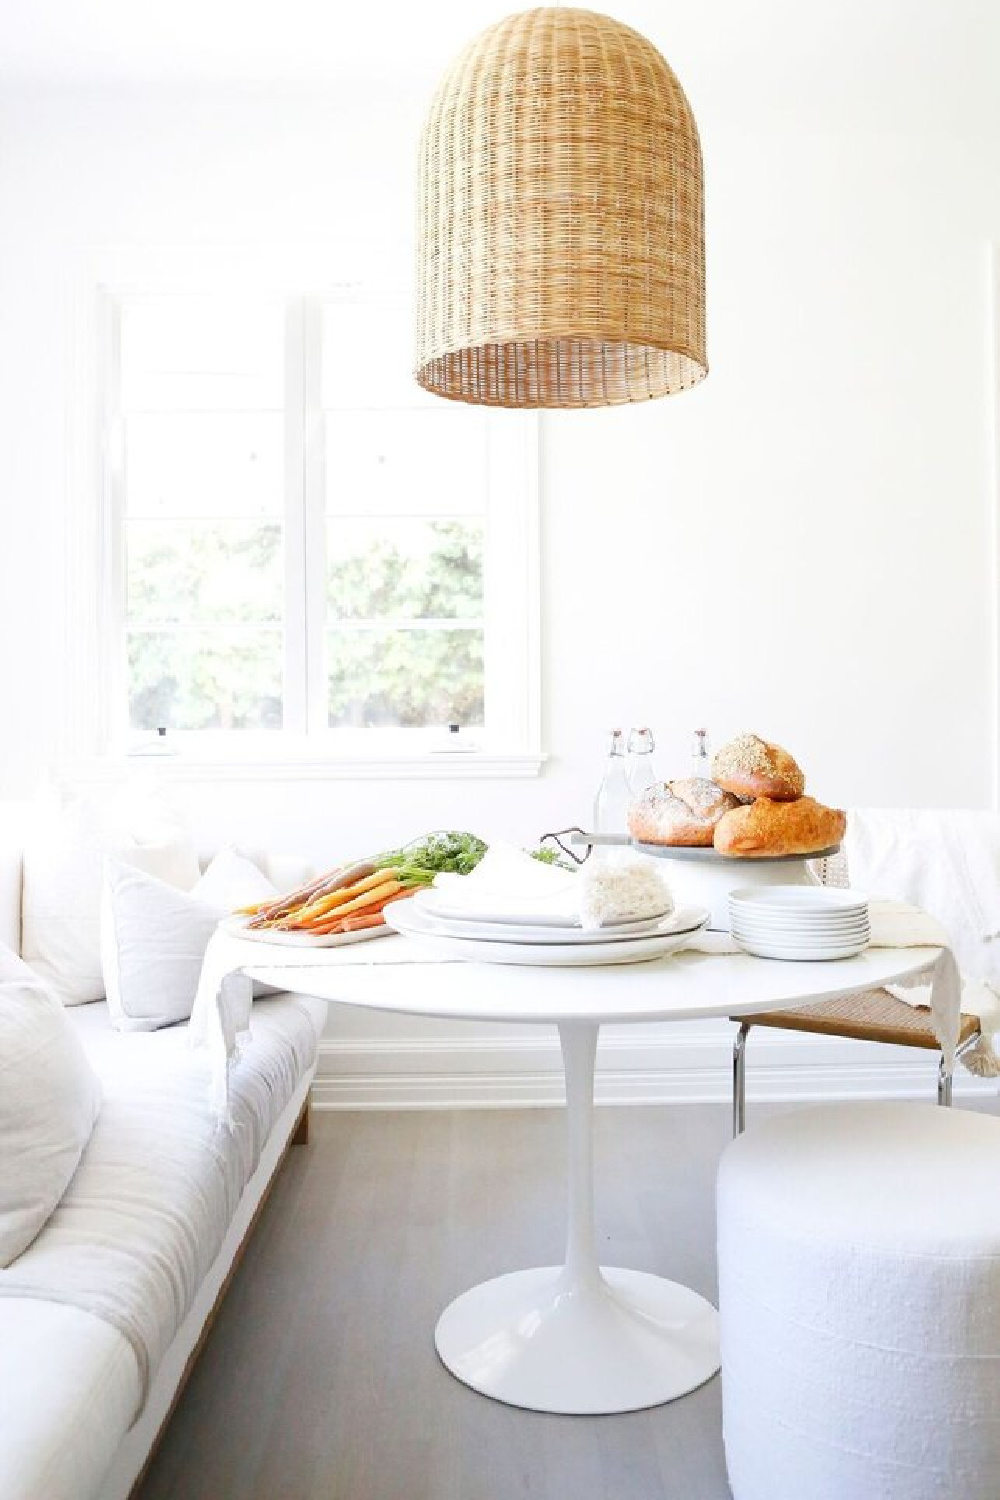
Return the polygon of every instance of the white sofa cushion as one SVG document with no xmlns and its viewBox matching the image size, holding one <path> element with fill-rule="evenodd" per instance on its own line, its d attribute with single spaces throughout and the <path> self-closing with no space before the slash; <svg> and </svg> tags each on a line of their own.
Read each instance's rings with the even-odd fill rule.
<svg viewBox="0 0 1000 1500">
<path fill-rule="evenodd" d="M 189 1019 L 208 942 L 219 920 L 235 908 L 274 897 L 277 890 L 252 861 L 227 848 L 214 859 L 191 891 L 183 892 L 120 859 L 109 858 L 105 863 L 101 916 L 101 940 L 104 983 L 113 1024 L 122 1031 L 153 1030 Z"/>
<path fill-rule="evenodd" d="M 100 1109 L 100 1084 L 58 1000 L 11 950 L 0 946 L 0 1267 L 6 1267 L 30 1245 L 58 1205 L 79 1163 Z"/>
<path fill-rule="evenodd" d="M 189 890 L 199 878 L 197 854 L 190 837 L 163 814 L 142 813 L 134 797 L 105 808 L 84 799 L 62 799 L 52 794 L 40 801 L 29 824 L 23 849 L 22 956 L 68 1006 L 104 998 L 101 964 L 101 885 L 103 860 L 111 854 L 179 889 Z"/>
<path fill-rule="evenodd" d="M 146 1390 L 214 1260 L 279 1117 L 311 1077 L 327 1007 L 322 1002 L 303 996 L 283 995 L 254 1005 L 251 1032 L 232 1074 L 233 1130 L 220 1132 L 210 1100 L 210 1066 L 205 1056 L 191 1049 L 185 1028 L 127 1035 L 112 1029 L 106 1005 L 84 1006 L 65 1013 L 103 1085 L 104 1104 L 79 1170 L 50 1220 L 25 1253 L 0 1276 L 0 1337 L 3 1341 L 7 1299 L 33 1298 L 70 1304 L 115 1326 L 134 1351 L 140 1391 Z M 88 1411 L 81 1432 L 65 1434 L 65 1442 L 86 1441 L 86 1425 L 96 1420 Z M 38 1355 L 58 1363 L 61 1351 L 54 1347 Z M 3 1423 L 0 1419 L 0 1476 L 4 1475 Z"/>
<path fill-rule="evenodd" d="M 0 1492 L 5 1500 L 95 1500 L 106 1495 L 104 1481 L 142 1397 L 140 1372 L 130 1343 L 113 1324 L 65 1302 L 0 1297 Z"/>
</svg>

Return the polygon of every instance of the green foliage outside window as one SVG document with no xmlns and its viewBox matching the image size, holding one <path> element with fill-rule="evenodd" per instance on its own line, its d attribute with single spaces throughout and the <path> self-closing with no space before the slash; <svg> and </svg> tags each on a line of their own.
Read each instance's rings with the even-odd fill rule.
<svg viewBox="0 0 1000 1500">
<path fill-rule="evenodd" d="M 456 521 L 331 522 L 328 528 L 328 710 L 330 727 L 395 725 L 413 727 L 457 721 L 465 725 L 482 725 L 484 705 L 483 638 L 483 538 L 481 522 Z M 280 525 L 232 521 L 178 525 L 134 521 L 128 531 L 128 662 L 131 727 L 148 731 L 161 725 L 178 730 L 280 728 L 282 723 L 282 536 Z"/>
</svg>

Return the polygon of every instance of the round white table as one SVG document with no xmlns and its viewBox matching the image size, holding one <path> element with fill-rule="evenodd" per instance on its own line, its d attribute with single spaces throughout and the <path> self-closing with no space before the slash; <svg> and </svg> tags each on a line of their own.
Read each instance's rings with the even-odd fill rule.
<svg viewBox="0 0 1000 1500">
<path fill-rule="evenodd" d="M 935 963 L 937 948 L 871 949 L 847 961 L 794 963 L 684 952 L 636 965 L 560 969 L 442 961 L 430 944 L 396 936 L 346 949 L 285 950 L 277 963 L 273 947 L 241 966 L 256 979 L 339 1003 L 438 1018 L 555 1024 L 559 1031 L 565 1075 L 569 1142 L 568 1226 L 564 1264 L 515 1271 L 470 1289 L 445 1308 L 436 1328 L 436 1347 L 445 1366 L 469 1387 L 509 1404 L 545 1412 L 591 1414 L 631 1411 L 667 1402 L 701 1385 L 719 1369 L 717 1314 L 711 1304 L 689 1288 L 645 1272 L 599 1265 L 594 1238 L 592 1147 L 594 1064 L 600 1024 L 746 1015 L 862 991 L 911 976 Z"/>
</svg>

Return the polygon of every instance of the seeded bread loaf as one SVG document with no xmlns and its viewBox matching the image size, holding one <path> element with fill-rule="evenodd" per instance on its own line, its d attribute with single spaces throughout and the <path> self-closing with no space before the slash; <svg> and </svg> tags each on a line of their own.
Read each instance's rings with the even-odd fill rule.
<svg viewBox="0 0 1000 1500">
<path fill-rule="evenodd" d="M 790 754 L 781 747 L 748 733 L 739 736 L 722 747 L 715 756 L 712 767 L 712 777 L 717 784 L 743 801 L 761 797 L 782 801 L 790 801 L 802 796 L 805 786 L 804 774 Z"/>
<path fill-rule="evenodd" d="M 642 842 L 672 846 L 708 847 L 712 845 L 715 826 L 724 813 L 739 805 L 737 798 L 706 778 L 690 778 L 652 785 L 632 803 L 628 815 L 628 826 L 632 837 Z"/>
</svg>

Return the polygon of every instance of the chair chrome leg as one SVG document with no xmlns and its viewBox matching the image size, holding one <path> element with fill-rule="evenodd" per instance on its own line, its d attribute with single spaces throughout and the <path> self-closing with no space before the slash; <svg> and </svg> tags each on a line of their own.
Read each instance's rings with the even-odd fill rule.
<svg viewBox="0 0 1000 1500">
<path fill-rule="evenodd" d="M 749 1027 L 748 1023 L 741 1023 L 734 1041 L 733 1054 L 733 1133 L 734 1139 L 745 1130 L 746 1043 Z"/>
<path fill-rule="evenodd" d="M 946 1071 L 943 1055 L 939 1064 L 938 1087 L 938 1104 L 946 1106 L 951 1106 L 953 1102 L 953 1085 L 954 1065 L 951 1071 Z M 976 1047 L 981 1038 L 980 1032 L 976 1031 L 957 1047 L 955 1054 L 956 1063 L 968 1052 Z"/>
</svg>

